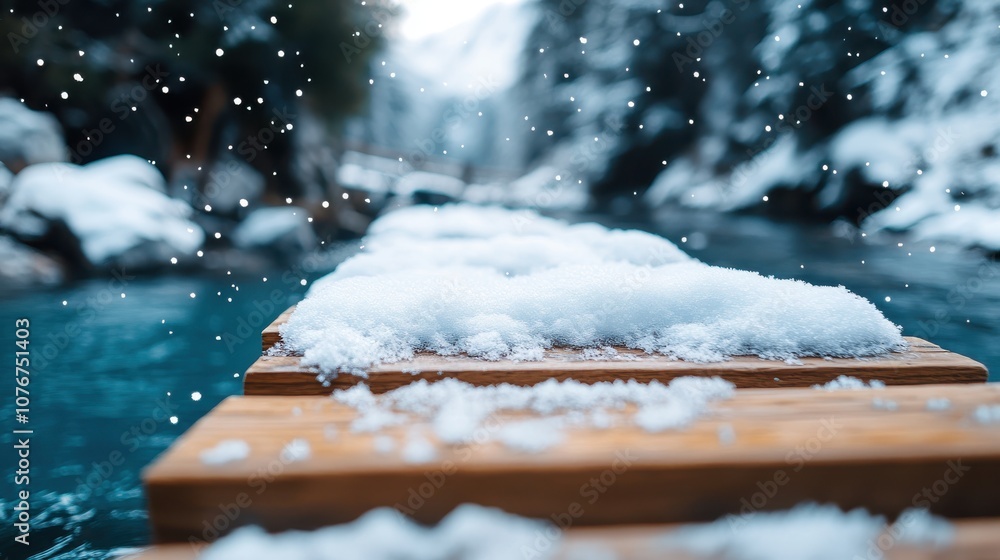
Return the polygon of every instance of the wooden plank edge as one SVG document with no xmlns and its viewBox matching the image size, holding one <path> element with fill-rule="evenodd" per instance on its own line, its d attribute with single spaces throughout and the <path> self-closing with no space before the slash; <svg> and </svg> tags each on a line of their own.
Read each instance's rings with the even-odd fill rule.
<svg viewBox="0 0 1000 560">
<path fill-rule="evenodd" d="M 289 318 L 294 311 L 296 305 L 292 305 L 278 316 L 274 321 L 267 326 L 261 331 L 262 347 L 262 354 L 265 354 L 274 346 L 281 341 L 280 330 L 280 326 L 287 322 Z"/>
<path fill-rule="evenodd" d="M 870 363 L 863 360 L 834 360 L 805 368 L 763 361 L 759 370 L 749 367 L 732 368 L 723 364 L 706 364 L 700 369 L 657 369 L 628 362 L 594 362 L 594 370 L 582 370 L 565 362 L 539 363 L 537 367 L 507 371 L 497 371 L 499 363 L 466 361 L 451 363 L 448 371 L 432 371 L 406 372 L 403 364 L 393 364 L 401 371 L 373 371 L 365 378 L 349 374 L 341 374 L 323 381 L 319 379 L 319 370 L 300 366 L 298 356 L 261 356 L 246 371 L 244 377 L 244 395 L 327 395 L 338 389 L 345 389 L 364 382 L 376 393 L 382 393 L 422 379 L 432 382 L 450 378 L 481 386 L 502 383 L 533 385 L 550 378 L 560 380 L 573 379 L 586 383 L 630 379 L 645 383 L 655 380 L 666 383 L 675 378 L 686 376 L 719 376 L 733 383 L 739 388 L 773 388 L 806 387 L 826 383 L 842 375 L 849 375 L 867 382 L 878 380 L 890 385 L 914 385 L 952 383 L 982 383 L 988 380 L 988 372 L 985 365 L 954 353 L 952 363 L 912 367 L 901 365 L 897 367 L 884 362 Z M 494 369 L 481 370 L 474 367 L 488 367 Z"/>
</svg>

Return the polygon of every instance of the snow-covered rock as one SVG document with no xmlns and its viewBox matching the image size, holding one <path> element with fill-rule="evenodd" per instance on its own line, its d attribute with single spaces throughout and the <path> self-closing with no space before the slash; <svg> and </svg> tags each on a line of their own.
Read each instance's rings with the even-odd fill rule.
<svg viewBox="0 0 1000 560">
<path fill-rule="evenodd" d="M 13 180 L 14 175 L 12 173 L 7 167 L 0 162 L 0 207 L 1 207 L 9 194 L 10 186 Z"/>
<path fill-rule="evenodd" d="M 669 242 L 644 233 L 611 230 L 595 225 L 573 226 L 524 211 L 458 206 L 441 208 L 414 208 L 393 212 L 373 225 L 363 253 L 343 263 L 342 269 L 316 282 L 281 331 L 288 349 L 304 354 L 303 362 L 327 373 L 346 371 L 361 374 L 373 364 L 406 360 L 422 349 L 445 355 L 464 354 L 485 359 L 538 360 L 552 346 L 594 349 L 619 345 L 692 361 L 719 361 L 735 355 L 756 355 L 774 360 L 807 356 L 857 357 L 888 352 L 905 346 L 898 327 L 887 320 L 873 304 L 841 287 L 825 287 L 706 265 L 687 257 Z M 416 259 L 400 255 L 397 247 L 406 247 Z M 539 236 L 552 237 L 551 245 Z"/>
<path fill-rule="evenodd" d="M 65 227 L 78 244 L 78 250 L 91 266 L 127 263 L 131 267 L 163 266 L 171 257 L 193 255 L 201 246 L 205 237 L 202 229 L 190 220 L 191 210 L 187 204 L 166 196 L 163 178 L 151 164 L 134 156 L 116 156 L 84 166 L 60 163 L 37 164 L 27 167 L 14 178 L 8 200 L 0 211 L 0 227 L 25 240 L 41 240 Z M 56 250 L 70 250 L 59 246 Z"/>
<path fill-rule="evenodd" d="M 298 255 L 315 247 L 317 242 L 315 235 L 308 221 L 307 213 L 304 209 L 293 206 L 263 208 L 253 211 L 233 232 L 232 239 L 236 246 L 243 249 L 262 249 L 285 255 Z"/>
<path fill-rule="evenodd" d="M 337 174 L 337 181 L 341 186 L 366 192 L 374 195 L 387 193 L 392 182 L 392 179 L 384 173 L 376 170 L 363 167 L 355 163 L 345 163 L 338 167 Z"/>
<path fill-rule="evenodd" d="M 59 284 L 64 278 L 63 270 L 56 262 L 48 257 L 5 236 L 0 236 L 0 267 L 0 286 L 5 287 L 15 286 L 22 287 L 33 287 Z"/>
<path fill-rule="evenodd" d="M 468 185 L 462 196 L 462 200 L 476 204 L 495 204 L 515 208 L 533 208 L 550 211 L 558 210 L 571 211 L 582 211 L 590 200 L 587 186 L 578 180 L 572 181 L 556 168 L 549 165 L 541 165 L 511 181 Z"/>
<path fill-rule="evenodd" d="M 12 98 L 2 97 L 0 101 L 0 162 L 17 171 L 23 166 L 41 163 L 66 161 L 67 151 L 61 127 L 55 117 L 48 113 L 33 111 L 19 101 Z"/>
<path fill-rule="evenodd" d="M 265 189 L 265 179 L 258 171 L 245 162 L 235 157 L 227 156 L 222 158 L 213 165 L 208 175 L 208 180 L 191 203 L 196 208 L 211 207 L 213 213 L 231 216 L 239 212 L 243 205 L 254 203 L 261 197 Z"/>
<path fill-rule="evenodd" d="M 396 195 L 417 202 L 427 202 L 433 204 L 439 204 L 457 201 L 461 196 L 465 188 L 465 183 L 460 179 L 446 175 L 422 171 L 413 171 L 401 177 L 395 185 L 393 189 Z"/>
</svg>

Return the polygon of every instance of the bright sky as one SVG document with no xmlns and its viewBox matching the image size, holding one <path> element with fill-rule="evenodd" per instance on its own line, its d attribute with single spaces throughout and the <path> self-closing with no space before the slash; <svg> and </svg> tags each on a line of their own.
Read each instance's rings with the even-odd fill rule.
<svg viewBox="0 0 1000 560">
<path fill-rule="evenodd" d="M 404 12 L 399 21 L 400 30 L 404 38 L 412 40 L 417 39 L 446 30 L 464 22 L 473 20 L 486 9 L 497 4 L 519 4 L 524 0 L 398 0 L 399 5 L 403 8 Z"/>
</svg>

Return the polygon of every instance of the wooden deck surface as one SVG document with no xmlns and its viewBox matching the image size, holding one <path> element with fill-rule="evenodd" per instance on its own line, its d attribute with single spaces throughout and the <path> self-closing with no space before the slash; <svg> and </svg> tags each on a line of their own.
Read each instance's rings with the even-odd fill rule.
<svg viewBox="0 0 1000 560">
<path fill-rule="evenodd" d="M 553 560 L 579 560 L 583 558 L 594 558 L 593 551 L 600 550 L 612 551 L 616 560 L 697 560 L 696 557 L 671 551 L 667 556 L 659 542 L 661 537 L 675 529 L 676 525 L 639 525 L 629 526 L 572 528 L 565 532 Z M 1000 546 L 1000 518 L 956 520 L 953 524 L 955 532 L 953 542 L 946 547 L 938 550 L 916 548 L 911 546 L 899 545 L 888 548 L 882 558 L 886 560 L 996 560 Z M 123 557 L 122 560 L 197 560 L 198 549 L 187 544 L 155 546 L 135 554 Z"/>
<path fill-rule="evenodd" d="M 876 513 L 892 514 L 925 502 L 937 513 L 953 517 L 1000 515 L 1000 426 L 978 424 L 971 418 L 976 405 L 1000 403 L 1000 385 L 954 385 L 894 386 L 881 390 L 827 392 L 810 389 L 740 389 L 733 399 L 713 405 L 710 415 L 685 430 L 648 433 L 631 426 L 568 430 L 565 442 L 541 454 L 516 453 L 495 443 L 454 447 L 438 444 L 425 420 L 415 418 L 406 426 L 384 429 L 396 448 L 386 453 L 375 452 L 375 435 L 349 430 L 356 411 L 323 397 L 231 397 L 195 425 L 143 474 L 156 541 L 183 541 L 203 535 L 205 524 L 226 515 L 225 528 L 257 523 L 270 530 L 307 529 L 348 521 L 377 506 L 397 506 L 422 522 L 435 522 L 460 503 L 471 502 L 499 507 L 516 514 L 546 518 L 578 504 L 584 509 L 575 525 L 658 523 L 706 521 L 747 508 L 785 509 L 807 500 L 836 503 L 845 508 L 863 506 Z M 249 458 L 220 466 L 205 466 L 199 459 L 200 452 L 233 437 L 249 442 Z M 410 429 L 420 432 L 434 443 L 438 456 L 429 464 L 406 463 L 401 453 Z M 280 459 L 281 448 L 297 437 L 309 441 L 312 458 L 292 463 Z M 951 407 L 942 411 L 927 410 L 930 398 L 949 398 Z M 730 426 L 736 438 L 729 444 L 720 440 L 719 431 Z M 896 403 L 894 412 L 874 406 L 875 398 Z M 500 415 L 499 424 L 515 421 L 524 414 Z"/>
</svg>

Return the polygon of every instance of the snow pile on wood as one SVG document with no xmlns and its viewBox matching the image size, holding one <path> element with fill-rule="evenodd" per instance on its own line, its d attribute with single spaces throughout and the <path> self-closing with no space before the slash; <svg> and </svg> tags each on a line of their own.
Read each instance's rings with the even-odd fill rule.
<svg viewBox="0 0 1000 560">
<path fill-rule="evenodd" d="M 640 232 L 611 230 L 592 224 L 574 226 L 529 212 L 459 205 L 440 209 L 418 208 L 399 211 L 377 221 L 363 244 L 365 251 L 313 286 L 281 331 L 286 350 L 303 354 L 304 365 L 317 366 L 325 373 L 348 372 L 361 375 L 373 364 L 405 360 L 422 350 L 449 356 L 463 354 L 489 360 L 541 360 L 546 349 L 556 346 L 585 349 L 624 346 L 675 358 L 703 362 L 721 361 L 735 355 L 755 355 L 769 359 L 790 359 L 803 356 L 859 357 L 880 354 L 905 347 L 899 328 L 887 320 L 871 303 L 841 287 L 819 287 L 799 281 L 763 277 L 756 273 L 709 266 L 689 258 L 667 240 Z"/>
<path fill-rule="evenodd" d="M 1000 424 L 1000 405 L 984 405 L 986 404 L 977 406 L 973 413 L 974 420 L 981 424 Z"/>
<path fill-rule="evenodd" d="M 495 560 L 527 557 L 543 560 L 553 557 L 560 549 L 559 532 L 548 523 L 514 516 L 495 509 L 468 504 L 457 507 L 434 528 L 417 525 L 391 508 L 374 509 L 354 522 L 309 532 L 296 531 L 273 535 L 255 527 L 242 528 L 208 547 L 200 557 L 204 560 L 383 560 Z M 851 558 L 882 558 L 893 548 L 941 551 L 954 540 L 954 529 L 948 522 L 921 509 L 907 510 L 893 523 L 860 509 L 844 513 L 834 506 L 803 504 L 791 510 L 754 514 L 745 519 L 729 516 L 713 523 L 687 525 L 653 538 L 643 550 L 651 557 L 667 558 L 681 550 L 686 557 L 740 560 L 841 560 Z M 566 558 L 613 558 L 613 554 L 587 543 L 587 548 L 572 546 Z"/>
<path fill-rule="evenodd" d="M 160 171 L 141 158 L 126 155 L 109 158 L 84 166 L 59 163 L 38 164 L 27 167 L 14 178 L 8 200 L 0 212 L 0 227 L 12 232 L 21 239 L 39 239 L 48 236 L 63 224 L 78 241 L 83 255 L 91 265 L 98 266 L 114 261 L 129 251 L 137 253 L 136 257 L 164 263 L 174 256 L 192 255 L 203 243 L 204 231 L 189 219 L 192 212 L 188 205 L 165 194 L 165 183 Z"/>
<path fill-rule="evenodd" d="M 500 208 L 452 205 L 439 208 L 419 206 L 391 213 L 373 223 L 363 243 L 365 250 L 342 264 L 336 271 L 315 285 L 320 286 L 352 276 L 378 276 L 400 271 L 435 271 L 452 266 L 464 266 L 487 269 L 506 275 L 522 275 L 571 264 L 590 265 L 618 262 L 652 266 L 693 260 L 672 243 L 658 236 L 636 230 L 610 230 L 596 224 L 571 225 L 527 211 L 513 211 Z"/>
<path fill-rule="evenodd" d="M 496 560 L 521 557 L 525 550 L 535 551 L 534 543 L 540 533 L 551 534 L 548 524 L 511 515 L 495 509 L 472 505 L 462 505 L 454 510 L 435 527 L 424 527 L 411 522 L 393 509 L 385 508 L 373 510 L 351 523 L 326 528 L 311 532 L 293 532 L 271 535 L 256 527 L 243 528 L 211 545 L 199 558 L 206 560 L 402 560 Z M 538 553 L 533 558 L 549 558 L 553 545 Z M 550 538 L 545 544 L 555 544 Z"/>
<path fill-rule="evenodd" d="M 873 379 L 867 382 L 853 376 L 841 375 L 836 378 L 822 385 L 818 384 L 812 386 L 815 389 L 829 391 L 849 390 L 870 389 L 884 389 L 886 385 L 882 381 Z"/>
<path fill-rule="evenodd" d="M 249 456 L 250 448 L 246 441 L 239 439 L 229 439 L 218 442 L 214 447 L 200 451 L 199 458 L 203 464 L 210 465 L 220 465 L 244 460 Z"/>
<path fill-rule="evenodd" d="M 436 437 L 443 443 L 453 445 L 496 440 L 516 450 L 538 452 L 561 442 L 564 427 L 581 426 L 603 429 L 613 426 L 608 411 L 635 407 L 631 422 L 650 432 L 683 428 L 703 414 L 709 403 L 731 397 L 735 389 L 734 385 L 720 378 L 681 377 L 665 385 L 655 381 L 645 385 L 632 380 L 586 384 L 572 380 L 560 381 L 550 379 L 533 386 L 518 386 L 505 383 L 487 386 L 476 386 L 452 379 L 432 383 L 422 380 L 379 395 L 373 394 L 365 384 L 333 392 L 332 399 L 354 408 L 359 412 L 351 429 L 357 432 L 376 432 L 387 427 L 409 424 L 411 414 L 429 419 Z M 501 421 L 494 417 L 497 413 L 527 411 L 541 416 L 527 420 Z"/>
<path fill-rule="evenodd" d="M 883 558 L 889 548 L 911 546 L 926 549 L 940 549 L 949 545 L 953 538 L 953 528 L 946 520 L 932 515 L 925 509 L 911 509 L 903 512 L 890 526 L 883 517 L 872 515 L 861 508 L 844 513 L 834 505 L 803 504 L 787 511 L 754 513 L 744 517 L 731 515 L 710 524 L 685 526 L 663 538 L 660 542 L 667 549 L 682 550 L 699 558 L 724 558 L 732 560 L 837 560 L 853 558 Z"/>
</svg>

